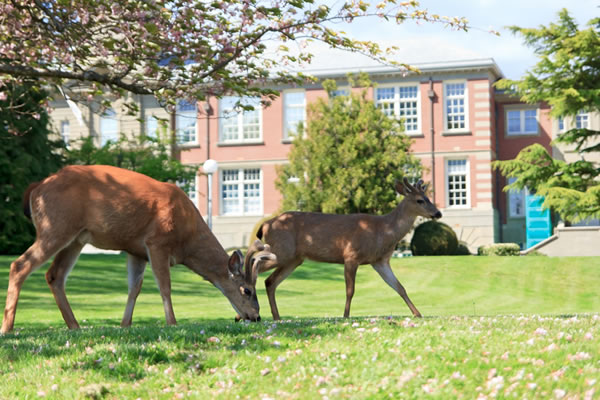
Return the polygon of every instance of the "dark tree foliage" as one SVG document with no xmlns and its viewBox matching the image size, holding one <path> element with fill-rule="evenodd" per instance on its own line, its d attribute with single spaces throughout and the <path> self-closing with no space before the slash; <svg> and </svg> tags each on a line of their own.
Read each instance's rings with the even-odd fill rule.
<svg viewBox="0 0 600 400">
<path fill-rule="evenodd" d="M 36 88 L 34 82 L 16 87 L 7 85 L 5 88 L 6 98 L 0 100 L 0 254 L 19 254 L 25 251 L 35 238 L 35 230 L 33 224 L 23 215 L 22 196 L 27 186 L 32 182 L 38 181 L 57 171 L 63 164 L 62 152 L 63 146 L 62 141 L 54 141 L 49 138 L 49 118 L 43 105 L 47 98 L 47 93 Z M 15 128 L 19 135 L 8 132 L 8 127 Z M 19 109 L 19 113 L 14 112 L 15 107 Z"/>
</svg>

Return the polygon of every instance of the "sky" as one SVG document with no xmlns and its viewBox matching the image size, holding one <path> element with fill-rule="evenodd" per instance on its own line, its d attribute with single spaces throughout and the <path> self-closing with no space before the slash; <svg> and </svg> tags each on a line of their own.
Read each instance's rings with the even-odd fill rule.
<svg viewBox="0 0 600 400">
<path fill-rule="evenodd" d="M 371 20 L 367 21 L 356 20 L 351 24 L 337 25 L 336 28 L 345 31 L 356 39 L 376 41 L 382 45 L 395 45 L 400 47 L 396 60 L 410 64 L 488 58 L 493 58 L 506 78 L 518 79 L 537 62 L 533 49 L 525 46 L 521 37 L 513 35 L 506 27 L 512 25 L 527 28 L 539 27 L 557 21 L 559 11 L 566 7 L 581 27 L 585 27 L 588 21 L 592 18 L 600 16 L 600 0 L 572 0 L 568 1 L 548 0 L 420 0 L 421 8 L 427 9 L 432 13 L 448 16 L 467 17 L 472 28 L 467 32 L 454 31 L 439 24 L 424 23 L 419 25 L 410 20 L 400 25 Z M 347 66 L 351 63 L 357 67 L 374 65 L 371 60 L 357 55 L 333 53 L 323 45 L 312 44 L 311 50 L 316 56 L 309 70 Z M 500 36 L 489 33 L 491 29 L 499 32 Z"/>
</svg>

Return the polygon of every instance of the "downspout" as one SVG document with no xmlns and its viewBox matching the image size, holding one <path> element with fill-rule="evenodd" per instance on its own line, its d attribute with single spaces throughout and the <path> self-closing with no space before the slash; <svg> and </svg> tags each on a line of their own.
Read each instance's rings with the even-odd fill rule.
<svg viewBox="0 0 600 400">
<path fill-rule="evenodd" d="M 496 178 L 496 205 L 498 212 L 498 237 L 499 243 L 503 243 L 503 230 L 502 226 L 503 218 L 502 210 L 500 206 L 502 190 L 501 191 L 500 179 L 501 177 L 500 172 L 497 168 L 495 172 Z M 498 105 L 496 101 L 494 101 L 494 108 L 495 146 L 495 150 L 496 160 L 500 159 L 499 158 L 499 148 L 498 119 Z"/>
<path fill-rule="evenodd" d="M 434 128 L 434 107 L 435 93 L 433 89 L 433 82 L 431 76 L 429 79 L 429 89 L 427 94 L 429 98 L 430 102 L 430 137 L 431 159 L 432 176 L 433 198 L 433 203 L 436 204 L 436 190 L 435 157 L 435 151 Z"/>
</svg>

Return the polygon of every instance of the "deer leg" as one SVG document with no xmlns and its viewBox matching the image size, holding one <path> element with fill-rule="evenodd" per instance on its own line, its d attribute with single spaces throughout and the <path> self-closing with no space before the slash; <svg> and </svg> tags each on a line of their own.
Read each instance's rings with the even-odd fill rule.
<svg viewBox="0 0 600 400">
<path fill-rule="evenodd" d="M 62 314 L 63 318 L 69 329 L 79 329 L 79 325 L 73 313 L 65 293 L 65 285 L 68 276 L 75 264 L 83 247 L 81 243 L 75 241 L 63 249 L 55 256 L 51 266 L 46 273 L 46 280 L 52 292 L 58 307 Z"/>
<path fill-rule="evenodd" d="M 127 303 L 121 325 L 123 327 L 131 326 L 132 322 L 132 316 L 136 300 L 141 290 L 143 281 L 144 273 L 146 266 L 146 260 L 140 258 L 130 254 L 129 253 L 127 259 L 128 281 L 128 296 Z"/>
<path fill-rule="evenodd" d="M 414 316 L 417 317 L 422 317 L 421 313 L 417 309 L 409 298 L 405 289 L 397 279 L 394 274 L 388 262 L 381 262 L 383 263 L 372 264 L 373 267 L 379 274 L 387 284 L 391 287 L 402 297 Z"/>
<path fill-rule="evenodd" d="M 280 320 L 280 316 L 278 310 L 275 297 L 275 291 L 278 285 L 285 279 L 301 264 L 303 260 L 294 260 L 293 262 L 283 265 L 278 265 L 274 272 L 265 280 L 265 284 L 267 293 L 272 315 L 274 320 Z"/>
<path fill-rule="evenodd" d="M 154 276 L 162 298 L 164 308 L 166 323 L 169 325 L 176 325 L 176 321 L 173 309 L 171 297 L 171 287 L 170 272 L 169 255 L 162 250 L 154 247 L 149 247 L 148 249 L 149 257 Z"/>
<path fill-rule="evenodd" d="M 355 280 L 358 267 L 358 264 L 354 262 L 346 262 L 344 265 L 344 271 L 346 287 L 346 301 L 344 313 L 344 318 L 348 318 L 350 313 L 350 308 L 355 289 Z"/>
<path fill-rule="evenodd" d="M 27 277 L 53 256 L 61 248 L 59 244 L 51 241 L 43 241 L 38 238 L 20 257 L 11 264 L 9 275 L 9 281 L 3 321 L 0 333 L 6 333 L 12 331 L 15 317 L 18 300 L 22 286 Z"/>
</svg>

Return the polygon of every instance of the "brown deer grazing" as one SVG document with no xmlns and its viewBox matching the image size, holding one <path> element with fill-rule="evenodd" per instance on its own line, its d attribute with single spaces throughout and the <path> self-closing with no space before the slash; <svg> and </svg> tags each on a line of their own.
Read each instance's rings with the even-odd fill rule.
<svg viewBox="0 0 600 400">
<path fill-rule="evenodd" d="M 30 248 L 11 264 L 5 311 L 0 334 L 13 330 L 17 303 L 23 283 L 30 274 L 54 255 L 54 259 L 46 274 L 46 279 L 64 319 L 70 330 L 79 327 L 65 294 L 65 282 L 84 245 L 90 243 L 99 248 L 125 251 L 128 255 L 127 262 L 129 294 L 121 326 L 131 325 L 134 306 L 142 285 L 146 264 L 149 260 L 162 298 L 167 325 L 176 324 L 171 298 L 170 266 L 182 263 L 221 290 L 241 318 L 251 320 L 259 320 L 259 306 L 255 290 L 258 266 L 262 263 L 276 258 L 268 251 L 256 251 L 252 258 L 254 265 L 244 269 L 244 259 L 239 249 L 229 257 L 205 223 L 199 212 L 183 191 L 173 184 L 163 183 L 138 173 L 110 166 L 68 166 L 40 182 L 31 184 L 24 194 L 24 213 L 33 220 L 37 233 L 36 240 Z"/>
<path fill-rule="evenodd" d="M 422 187 L 422 180 L 412 187 L 405 178 L 403 184 L 396 183 L 395 189 L 405 197 L 391 213 L 382 216 L 363 214 L 338 215 L 306 212 L 286 212 L 264 223 L 256 234 L 259 239 L 263 238 L 277 256 L 277 261 L 269 261 L 260 265 L 259 272 L 275 269 L 265 282 L 272 315 L 275 320 L 280 319 L 275 297 L 275 289 L 288 276 L 307 258 L 315 261 L 344 264 L 346 291 L 346 301 L 344 317 L 349 317 L 352 298 L 355 290 L 355 279 L 358 265 L 371 264 L 384 280 L 391 287 L 404 299 L 414 316 L 421 317 L 420 313 L 410 300 L 404 288 L 396 278 L 391 269 L 389 261 L 398 242 L 409 232 L 417 216 L 438 219 L 443 215 L 430 201 L 425 194 L 426 187 Z"/>
</svg>

